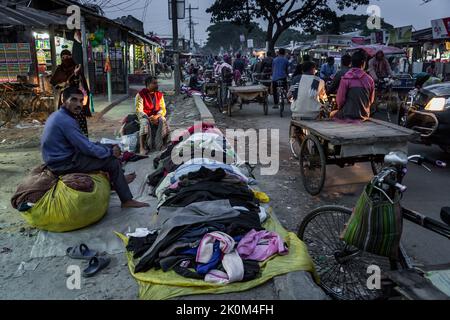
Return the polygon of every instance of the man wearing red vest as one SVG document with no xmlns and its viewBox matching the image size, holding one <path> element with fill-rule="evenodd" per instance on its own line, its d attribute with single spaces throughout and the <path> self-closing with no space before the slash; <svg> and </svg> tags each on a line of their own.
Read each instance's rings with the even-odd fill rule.
<svg viewBox="0 0 450 320">
<path fill-rule="evenodd" d="M 152 150 L 152 149 L 161 150 L 167 140 L 169 133 L 169 129 L 166 122 L 166 108 L 163 93 L 158 90 L 158 81 L 156 77 L 150 76 L 145 81 L 146 88 L 142 89 L 136 96 L 135 100 L 136 112 L 140 122 L 140 154 L 147 154 L 147 149 Z"/>
</svg>

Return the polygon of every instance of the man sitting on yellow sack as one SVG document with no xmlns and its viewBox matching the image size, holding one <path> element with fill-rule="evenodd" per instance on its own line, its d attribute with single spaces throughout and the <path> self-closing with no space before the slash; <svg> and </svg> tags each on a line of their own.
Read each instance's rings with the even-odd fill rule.
<svg viewBox="0 0 450 320">
<path fill-rule="evenodd" d="M 140 135 L 140 154 L 145 155 L 147 150 L 161 150 L 167 142 L 169 134 L 169 129 L 165 118 L 166 114 L 166 109 L 163 92 L 158 91 L 158 81 L 156 77 L 150 76 L 145 81 L 145 88 L 138 93 L 135 98 L 136 113 L 139 120 L 140 126 L 139 137 Z"/>
<path fill-rule="evenodd" d="M 43 159 L 47 167 L 54 173 L 58 175 L 62 175 L 70 173 L 88 173 L 98 171 L 108 172 L 110 180 L 122 203 L 122 207 L 143 207 L 150 205 L 140 202 L 134 200 L 128 185 L 135 178 L 134 174 L 124 176 L 119 158 L 122 154 L 118 146 L 109 146 L 93 143 L 83 134 L 75 117 L 82 111 L 83 93 L 76 87 L 68 87 L 63 92 L 64 103 L 59 110 L 50 115 L 46 123 L 41 140 L 41 147 Z"/>
</svg>

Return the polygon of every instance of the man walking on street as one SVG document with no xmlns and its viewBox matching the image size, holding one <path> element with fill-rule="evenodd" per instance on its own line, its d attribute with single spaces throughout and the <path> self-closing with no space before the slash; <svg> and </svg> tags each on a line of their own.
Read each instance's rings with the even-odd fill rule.
<svg viewBox="0 0 450 320">
<path fill-rule="evenodd" d="M 135 178 L 135 173 L 125 176 L 123 172 L 120 161 L 121 152 L 118 146 L 112 147 L 91 142 L 82 132 L 78 123 L 75 117 L 82 111 L 83 93 L 78 87 L 68 87 L 63 92 L 63 104 L 59 110 L 50 115 L 46 122 L 41 140 L 42 157 L 46 165 L 51 171 L 57 175 L 62 175 L 70 173 L 89 173 L 97 171 L 104 171 L 109 174 L 109 178 L 122 203 L 122 207 L 133 207 L 137 208 L 150 206 L 147 204 L 134 200 L 128 186 Z"/>
<path fill-rule="evenodd" d="M 278 108 L 278 103 L 279 99 L 277 89 L 280 86 L 286 89 L 287 85 L 287 81 L 288 73 L 289 62 L 285 55 L 285 49 L 280 47 L 277 57 L 273 60 L 272 67 L 272 86 L 273 90 L 274 104 L 273 108 Z"/>
</svg>

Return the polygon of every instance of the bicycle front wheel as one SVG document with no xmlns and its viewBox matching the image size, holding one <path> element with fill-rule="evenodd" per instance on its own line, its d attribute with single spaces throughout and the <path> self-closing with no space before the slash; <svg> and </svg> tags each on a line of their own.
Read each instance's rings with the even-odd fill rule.
<svg viewBox="0 0 450 320">
<path fill-rule="evenodd" d="M 306 245 L 313 261 L 320 279 L 320 285 L 332 298 L 340 300 L 372 300 L 384 298 L 383 290 L 379 289 L 369 289 L 368 284 L 369 275 L 368 271 L 368 266 L 376 266 L 380 268 L 382 272 L 390 270 L 391 266 L 388 258 L 378 256 L 362 251 L 357 248 L 346 243 L 340 239 L 340 235 L 352 213 L 350 209 L 339 206 L 324 206 L 316 209 L 309 213 L 302 222 L 298 231 L 298 236 Z"/>
</svg>

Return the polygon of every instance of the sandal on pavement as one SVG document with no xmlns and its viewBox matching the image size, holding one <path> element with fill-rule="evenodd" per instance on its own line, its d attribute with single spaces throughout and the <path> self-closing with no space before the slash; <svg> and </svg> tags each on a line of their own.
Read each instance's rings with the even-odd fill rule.
<svg viewBox="0 0 450 320">
<path fill-rule="evenodd" d="M 69 247 L 66 251 L 66 253 L 70 258 L 77 259 L 89 260 L 95 256 L 97 255 L 97 251 L 91 250 L 87 247 L 87 245 L 82 243 L 78 246 L 73 247 Z"/>
<path fill-rule="evenodd" d="M 88 267 L 87 268 L 83 270 L 83 276 L 86 277 L 91 277 L 93 276 L 101 270 L 107 267 L 110 263 L 111 259 L 107 257 L 92 257 L 89 261 Z"/>
</svg>

